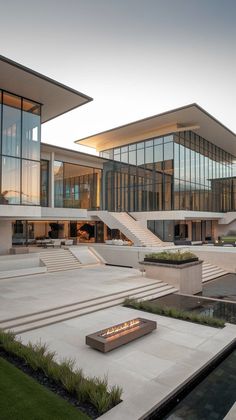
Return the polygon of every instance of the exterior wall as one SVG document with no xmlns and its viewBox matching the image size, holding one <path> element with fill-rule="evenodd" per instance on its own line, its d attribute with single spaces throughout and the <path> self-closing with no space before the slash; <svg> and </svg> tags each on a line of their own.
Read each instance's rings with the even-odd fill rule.
<svg viewBox="0 0 236 420">
<path fill-rule="evenodd" d="M 0 254 L 4 254 L 8 253 L 12 245 L 12 221 L 8 220 L 0 220 Z"/>
<path fill-rule="evenodd" d="M 4 271 L 19 270 L 27 268 L 38 267 L 41 265 L 40 260 L 40 254 L 38 253 L 30 253 L 32 254 L 17 255 L 13 255 L 1 256 L 0 259 L 0 272 Z"/>
<path fill-rule="evenodd" d="M 93 244 L 93 246 L 104 259 L 108 264 L 121 265 L 129 267 L 133 267 L 139 269 L 139 262 L 143 261 L 145 255 L 151 252 L 154 252 L 153 248 L 148 248 L 144 249 L 135 247 L 118 246 L 112 245 L 107 245 Z M 224 248 L 222 247 L 219 249 L 215 247 L 199 247 L 195 246 L 193 247 L 172 247 L 173 250 L 182 249 L 186 250 L 190 250 L 195 254 L 202 260 L 208 262 L 212 264 L 220 267 L 228 272 L 236 273 L 236 249 L 232 247 L 228 248 Z M 156 252 L 164 250 L 162 248 L 155 248 Z"/>
</svg>

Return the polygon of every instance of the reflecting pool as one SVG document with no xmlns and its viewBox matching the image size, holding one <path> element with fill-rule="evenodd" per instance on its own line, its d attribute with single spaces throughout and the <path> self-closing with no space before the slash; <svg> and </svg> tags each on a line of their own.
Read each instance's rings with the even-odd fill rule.
<svg viewBox="0 0 236 420">
<path fill-rule="evenodd" d="M 163 306 L 172 307 L 177 309 L 191 312 L 195 312 L 199 314 L 217 318 L 222 319 L 226 321 L 231 323 L 236 324 L 236 303 L 231 303 L 223 301 L 216 301 L 208 299 L 203 298 L 200 296 L 192 296 L 192 297 L 175 294 L 152 300 L 152 303 L 158 303 L 158 306 Z"/>
<path fill-rule="evenodd" d="M 236 389 L 235 385 L 236 381 L 236 350 L 235 350 L 222 362 L 200 383 L 165 416 L 164 417 L 156 416 L 151 419 L 180 420 L 222 420 L 226 415 L 236 400 Z"/>
</svg>

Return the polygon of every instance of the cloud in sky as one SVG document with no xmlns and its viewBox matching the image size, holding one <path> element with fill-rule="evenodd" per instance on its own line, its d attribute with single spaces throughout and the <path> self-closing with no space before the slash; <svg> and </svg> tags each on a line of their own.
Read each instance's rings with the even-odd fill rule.
<svg viewBox="0 0 236 420">
<path fill-rule="evenodd" d="M 236 51 L 235 47 L 236 33 L 236 0 L 67 0 L 33 1 L 1 0 L 1 22 L 0 31 L 1 53 L 19 62 L 93 97 L 95 101 L 44 125 L 42 135 L 44 141 L 71 148 L 75 139 L 141 118 L 193 102 L 197 102 L 232 130 L 236 132 L 236 107 L 235 103 L 236 89 Z"/>
</svg>

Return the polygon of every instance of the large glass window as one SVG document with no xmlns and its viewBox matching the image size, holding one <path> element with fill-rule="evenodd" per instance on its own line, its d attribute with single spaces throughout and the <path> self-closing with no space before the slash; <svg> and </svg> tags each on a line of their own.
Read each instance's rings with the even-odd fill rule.
<svg viewBox="0 0 236 420">
<path fill-rule="evenodd" d="M 22 204 L 27 205 L 40 205 L 40 163 L 35 161 L 26 160 L 22 160 Z"/>
<path fill-rule="evenodd" d="M 20 178 L 21 178 L 20 173 L 20 159 L 3 156 L 2 159 L 2 188 L 0 198 L 1 196 L 1 204 L 20 204 L 21 197 Z"/>
<path fill-rule="evenodd" d="M 40 173 L 40 180 L 41 178 L 40 185 L 40 200 L 41 206 L 46 207 L 48 206 L 49 192 L 49 161 L 43 160 L 41 160 L 40 164 L 41 168 Z"/>
<path fill-rule="evenodd" d="M 1 127 L 2 121 L 2 93 L 0 89 L 0 151 L 1 149 L 1 143 L 2 131 Z"/>
<path fill-rule="evenodd" d="M 63 171 L 64 165 L 63 167 L 63 162 L 55 161 L 54 162 L 54 203 L 55 207 L 63 207 Z"/>
<path fill-rule="evenodd" d="M 2 91 L 0 91 L 0 138 L 2 141 L 0 150 L 1 155 L 0 159 L 1 165 L 1 204 L 9 204 L 40 205 L 39 191 L 40 187 L 40 112 L 41 110 L 40 105 L 10 93 Z"/>
<path fill-rule="evenodd" d="M 99 169 L 63 162 L 55 161 L 54 164 L 54 185 L 55 203 L 55 207 L 77 208 L 96 209 L 100 208 L 101 182 L 101 170 Z"/>
<path fill-rule="evenodd" d="M 2 140 L 2 154 L 9 156 L 20 157 L 21 153 L 21 98 L 7 93 L 3 93 L 3 117 Z"/>
<path fill-rule="evenodd" d="M 22 157 L 25 158 L 35 160 L 40 160 L 40 105 L 34 103 L 29 101 L 23 100 L 22 125 Z"/>
</svg>

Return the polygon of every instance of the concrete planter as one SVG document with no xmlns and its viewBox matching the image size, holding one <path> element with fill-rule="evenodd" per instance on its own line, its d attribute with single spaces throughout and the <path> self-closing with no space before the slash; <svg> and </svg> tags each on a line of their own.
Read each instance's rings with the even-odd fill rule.
<svg viewBox="0 0 236 420">
<path fill-rule="evenodd" d="M 146 273 L 146 277 L 162 281 L 178 289 L 182 293 L 190 294 L 194 294 L 198 293 L 202 291 L 202 261 L 198 260 L 197 261 L 189 262 L 182 264 L 174 264 L 151 262 L 144 261 L 139 264 L 145 269 Z"/>
</svg>

